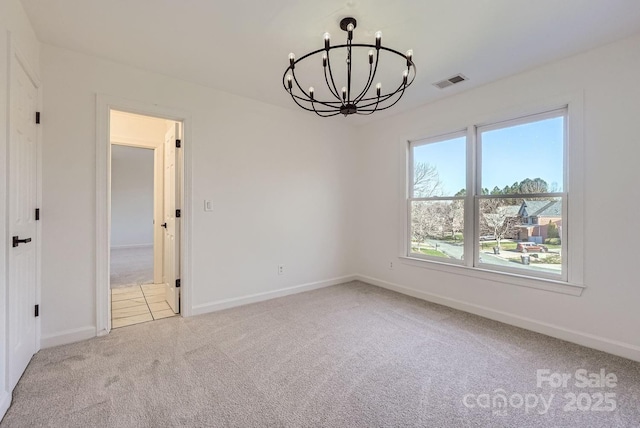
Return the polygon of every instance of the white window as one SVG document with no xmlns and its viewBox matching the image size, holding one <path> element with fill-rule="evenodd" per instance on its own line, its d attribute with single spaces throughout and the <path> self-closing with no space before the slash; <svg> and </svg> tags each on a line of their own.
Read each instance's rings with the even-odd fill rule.
<svg viewBox="0 0 640 428">
<path fill-rule="evenodd" d="M 408 252 L 411 256 L 428 257 L 459 263 L 463 260 L 464 226 L 464 215 L 466 188 L 466 136 L 465 131 L 443 137 L 413 142 L 410 143 L 410 158 L 409 197 L 408 204 L 410 235 Z"/>
<path fill-rule="evenodd" d="M 434 138 L 410 141 L 408 153 L 407 232 L 405 257 L 474 269 L 515 275 L 519 278 L 532 278 L 565 283 L 571 280 L 570 276 L 569 255 L 569 222 L 578 213 L 569 213 L 568 194 L 568 107 L 488 125 L 474 126 L 460 132 Z M 582 224 L 581 215 L 575 223 Z M 580 279 L 581 273 L 572 279 Z"/>
<path fill-rule="evenodd" d="M 491 269 L 517 272 L 532 276 L 566 279 L 566 240 L 560 235 L 566 224 L 566 196 L 564 182 L 566 109 L 487 126 L 478 127 L 476 131 L 477 151 L 477 165 L 476 190 L 474 194 L 477 234 L 494 236 L 495 240 L 482 242 L 476 252 L 476 265 Z"/>
</svg>

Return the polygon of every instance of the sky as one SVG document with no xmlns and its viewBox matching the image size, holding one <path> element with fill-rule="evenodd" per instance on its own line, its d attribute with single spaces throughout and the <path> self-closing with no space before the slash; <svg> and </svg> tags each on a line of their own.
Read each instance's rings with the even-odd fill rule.
<svg viewBox="0 0 640 428">
<path fill-rule="evenodd" d="M 546 181 L 550 187 L 556 182 L 559 192 L 563 187 L 563 137 L 564 133 L 563 116 L 511 127 L 482 132 L 482 187 L 491 190 L 496 186 L 502 189 L 507 185 L 529 178 L 533 179 L 539 177 Z M 465 136 L 443 141 L 414 147 L 414 163 L 425 162 L 436 167 L 444 189 L 444 196 L 451 196 L 466 187 Z"/>
</svg>

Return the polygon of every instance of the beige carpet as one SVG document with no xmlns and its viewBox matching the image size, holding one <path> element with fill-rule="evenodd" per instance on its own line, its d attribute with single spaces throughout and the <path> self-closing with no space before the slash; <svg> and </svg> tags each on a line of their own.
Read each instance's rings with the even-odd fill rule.
<svg viewBox="0 0 640 428">
<path fill-rule="evenodd" d="M 187 319 L 178 317 L 119 329 L 104 337 L 41 351 L 34 358 L 14 393 L 14 401 L 0 427 L 162 427 L 181 426 L 204 427 L 317 427 L 640 427 L 640 364 L 634 362 L 360 283 L 356 282 Z M 617 376 L 616 387 L 577 388 L 571 380 L 567 387 L 551 388 L 546 382 L 541 389 L 536 386 L 536 369 L 573 374 L 580 369 L 598 373 L 603 369 Z M 615 411 L 593 411 L 599 393 L 615 393 Z M 588 394 L 590 402 L 583 395 L 579 404 L 583 410 L 565 411 L 566 394 Z M 548 411 L 542 415 L 543 405 L 531 408 L 535 395 L 554 396 Z M 513 405 L 495 407 L 484 399 L 505 393 Z M 531 405 L 526 410 L 517 393 Z"/>
</svg>

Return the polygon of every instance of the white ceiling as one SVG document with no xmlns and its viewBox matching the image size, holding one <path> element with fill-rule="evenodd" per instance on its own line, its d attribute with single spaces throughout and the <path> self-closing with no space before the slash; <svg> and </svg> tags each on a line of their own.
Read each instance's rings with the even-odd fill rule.
<svg viewBox="0 0 640 428">
<path fill-rule="evenodd" d="M 412 48 L 418 72 L 416 81 L 396 107 L 369 117 L 373 119 L 402 111 L 545 63 L 599 46 L 640 32 L 640 0 L 273 0 L 21 0 L 42 42 L 66 48 L 212 87 L 288 108 L 297 108 L 282 87 L 282 76 L 288 64 L 287 54 L 294 51 L 298 56 L 323 46 L 322 36 L 325 31 L 331 32 L 333 43 L 344 43 L 344 33 L 338 27 L 339 19 L 352 15 L 359 21 L 354 37 L 354 43 L 372 43 L 375 31 L 383 31 L 383 45 L 402 51 Z M 470 81 L 443 90 L 436 89 L 431 84 L 457 73 L 464 73 Z M 350 117 L 361 123 L 367 119 Z"/>
</svg>

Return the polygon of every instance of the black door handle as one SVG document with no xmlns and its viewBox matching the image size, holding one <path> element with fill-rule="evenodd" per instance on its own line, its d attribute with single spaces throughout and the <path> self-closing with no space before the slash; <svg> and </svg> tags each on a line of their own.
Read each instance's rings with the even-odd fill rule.
<svg viewBox="0 0 640 428">
<path fill-rule="evenodd" d="M 161 227 L 165 228 L 166 230 L 167 226 L 167 223 L 166 222 L 162 224 L 161 223 Z"/>
<path fill-rule="evenodd" d="M 27 243 L 31 242 L 31 238 L 21 239 L 19 239 L 19 236 L 13 236 L 12 239 L 12 246 L 14 247 L 18 247 L 20 243 Z"/>
</svg>

